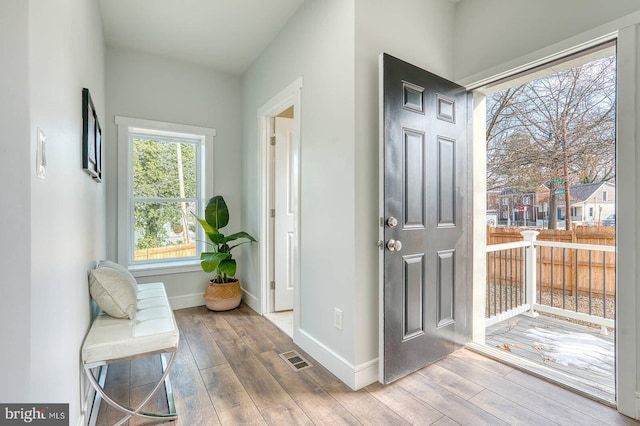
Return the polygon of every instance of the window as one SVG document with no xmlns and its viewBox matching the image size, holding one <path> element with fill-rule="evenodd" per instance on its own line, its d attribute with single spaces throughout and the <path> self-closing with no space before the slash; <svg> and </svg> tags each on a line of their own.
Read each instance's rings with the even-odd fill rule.
<svg viewBox="0 0 640 426">
<path fill-rule="evenodd" d="M 508 198 L 503 198 L 502 204 L 506 206 L 509 205 L 509 201 Z"/>
<path fill-rule="evenodd" d="M 531 198 L 529 196 L 525 196 L 523 199 L 523 204 L 526 205 L 530 205 L 531 203 Z"/>
<path fill-rule="evenodd" d="M 504 210 L 506 211 L 503 211 L 503 219 L 508 219 L 508 211 Z"/>
<path fill-rule="evenodd" d="M 593 217 L 594 215 L 594 209 L 593 207 L 589 207 L 589 211 L 588 215 L 589 217 Z"/>
<path fill-rule="evenodd" d="M 602 201 L 608 201 L 608 195 L 607 190 L 603 190 L 602 193 Z"/>
<path fill-rule="evenodd" d="M 202 232 L 193 215 L 203 216 L 204 203 L 212 194 L 212 188 L 204 185 L 212 179 L 212 152 L 215 129 L 204 128 L 123 117 L 115 117 L 118 128 L 118 261 L 123 265 L 151 267 L 186 264 L 197 264 L 202 250 Z"/>
</svg>

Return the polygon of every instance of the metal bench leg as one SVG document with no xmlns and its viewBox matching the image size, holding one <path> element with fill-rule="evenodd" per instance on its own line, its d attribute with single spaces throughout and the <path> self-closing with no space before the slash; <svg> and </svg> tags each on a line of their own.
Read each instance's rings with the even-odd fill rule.
<svg viewBox="0 0 640 426">
<path fill-rule="evenodd" d="M 173 394 L 169 378 L 169 374 L 176 357 L 177 352 L 172 352 L 171 357 L 167 364 L 164 354 L 161 355 L 162 364 L 164 372 L 161 378 L 153 389 L 134 410 L 118 403 L 108 396 L 104 390 L 97 381 L 87 365 L 83 368 L 91 384 L 106 402 L 118 410 L 127 415 L 117 422 L 116 425 L 121 425 L 133 416 L 138 416 L 153 419 L 157 419 L 170 420 L 177 419 L 178 416 L 175 410 L 175 406 L 173 398 Z M 158 390 L 164 382 L 165 386 L 169 413 L 151 413 L 140 411 L 141 409 L 151 398 Z"/>
</svg>

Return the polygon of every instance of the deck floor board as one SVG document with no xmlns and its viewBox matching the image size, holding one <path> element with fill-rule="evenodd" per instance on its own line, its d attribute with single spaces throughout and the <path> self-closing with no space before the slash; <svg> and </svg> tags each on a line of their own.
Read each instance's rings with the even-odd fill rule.
<svg viewBox="0 0 640 426">
<path fill-rule="evenodd" d="M 600 329 L 592 328 L 551 317 L 541 315 L 535 319 L 524 315 L 519 315 L 486 328 L 486 345 L 525 359 L 551 374 L 556 373 L 559 380 L 604 400 L 615 401 L 615 344 L 613 334 L 605 335 L 600 334 Z"/>
</svg>

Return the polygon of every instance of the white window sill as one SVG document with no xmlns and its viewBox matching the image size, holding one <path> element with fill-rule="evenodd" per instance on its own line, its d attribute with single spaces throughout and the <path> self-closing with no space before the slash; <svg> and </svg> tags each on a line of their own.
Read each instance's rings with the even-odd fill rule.
<svg viewBox="0 0 640 426">
<path fill-rule="evenodd" d="M 200 260 L 196 260 L 167 262 L 148 264 L 134 265 L 130 265 L 128 269 L 134 277 L 141 277 L 165 275 L 202 271 Z"/>
</svg>

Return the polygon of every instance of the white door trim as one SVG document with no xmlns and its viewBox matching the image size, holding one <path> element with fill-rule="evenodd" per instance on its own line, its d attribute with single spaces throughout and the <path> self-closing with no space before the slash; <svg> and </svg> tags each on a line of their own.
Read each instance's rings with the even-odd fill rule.
<svg viewBox="0 0 640 426">
<path fill-rule="evenodd" d="M 294 106 L 294 149 L 300 154 L 301 128 L 301 101 L 302 77 L 299 77 L 258 109 L 257 116 L 259 123 L 258 145 L 260 154 L 260 179 L 258 196 L 260 200 L 260 232 L 259 236 L 260 254 L 260 291 L 261 299 L 260 306 L 262 315 L 274 311 L 269 295 L 270 272 L 269 257 L 271 238 L 269 231 L 270 211 L 269 201 L 270 187 L 271 161 L 269 140 L 273 132 L 273 118 L 290 106 Z M 300 249 L 300 160 L 294 172 L 295 188 L 297 193 L 295 211 L 298 212 L 295 225 L 298 249 L 295 254 L 293 261 L 294 265 L 294 279 L 297 284 L 294 288 L 294 342 L 299 328 L 300 320 Z"/>
</svg>

